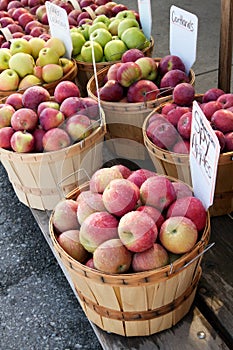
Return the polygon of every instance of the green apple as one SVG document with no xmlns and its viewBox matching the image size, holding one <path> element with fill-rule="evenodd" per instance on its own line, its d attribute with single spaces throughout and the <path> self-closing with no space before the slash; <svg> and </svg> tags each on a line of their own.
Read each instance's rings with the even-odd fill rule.
<svg viewBox="0 0 233 350">
<path fill-rule="evenodd" d="M 142 50 L 150 45 L 150 43 L 140 28 L 132 27 L 133 28 L 129 28 L 124 31 L 121 36 L 121 40 L 125 43 L 128 48 L 128 49 L 137 48 L 141 50 Z"/>
<path fill-rule="evenodd" d="M 35 63 L 35 62 L 32 56 L 29 54 L 21 52 L 15 54 L 10 58 L 9 63 L 9 68 L 15 70 L 21 79 L 22 78 L 26 75 L 29 74 L 33 74 Z"/>
<path fill-rule="evenodd" d="M 59 56 L 54 48 L 50 47 L 45 47 L 40 50 L 36 64 L 42 66 L 52 63 L 53 64 L 58 64 L 59 62 Z"/>
<path fill-rule="evenodd" d="M 62 67 L 58 64 L 54 64 L 50 63 L 42 67 L 42 78 L 46 83 L 50 83 L 61 79 L 63 76 L 63 71 Z"/>
<path fill-rule="evenodd" d="M 86 41 L 84 35 L 79 32 L 75 31 L 71 31 L 73 32 L 70 32 L 71 39 L 73 47 L 72 54 L 72 56 L 74 56 L 78 55 L 81 51 L 82 46 L 83 46 Z"/>
<path fill-rule="evenodd" d="M 106 58 L 107 61 L 114 61 L 121 60 L 121 58 L 124 52 L 127 51 L 127 47 L 123 41 L 119 39 L 114 39 L 116 40 L 112 40 L 107 43 L 104 48 L 104 54 Z"/>
<path fill-rule="evenodd" d="M 110 20 L 106 15 L 102 14 L 103 15 L 99 15 L 93 20 L 93 24 L 100 22 L 103 22 L 108 28 L 109 23 L 110 25 Z"/>
<path fill-rule="evenodd" d="M 11 126 L 11 120 L 13 113 L 14 115 L 15 109 L 12 105 L 5 103 L 3 104 L 1 104 L 0 111 L 0 129 L 4 127 L 8 127 Z"/>
<path fill-rule="evenodd" d="M 41 79 L 40 79 L 33 74 L 29 74 L 27 75 L 23 78 L 21 80 L 18 86 L 18 89 L 25 89 L 31 86 L 38 85 L 42 83 Z"/>
<path fill-rule="evenodd" d="M 154 59 L 150 57 L 140 57 L 142 58 L 138 58 L 135 62 L 136 63 L 140 66 L 142 74 L 142 79 L 153 80 L 155 80 L 157 76 L 158 70 L 157 64 L 156 63 Z"/>
<path fill-rule="evenodd" d="M 43 48 L 45 44 L 45 40 L 41 38 L 37 37 L 31 37 L 33 38 L 29 39 L 29 43 L 31 46 L 31 54 L 35 60 L 36 58 L 37 60 L 38 54 L 39 56 L 39 51 Z"/>
<path fill-rule="evenodd" d="M 17 90 L 20 79 L 18 75 L 15 70 L 11 69 L 4 69 L 0 74 L 0 90 L 5 91 L 12 91 Z"/>
<path fill-rule="evenodd" d="M 9 61 L 11 57 L 11 54 L 9 49 L 5 49 L 1 48 L 0 51 L 0 71 L 5 70 L 3 69 L 8 69 L 9 67 Z"/>
<path fill-rule="evenodd" d="M 118 18 L 122 20 L 128 18 L 136 19 L 135 15 L 134 14 L 131 10 L 124 10 L 120 12 L 115 16 L 118 20 Z"/>
<path fill-rule="evenodd" d="M 23 38 L 14 38 L 16 39 L 12 39 L 10 46 L 10 51 L 12 56 L 13 55 L 19 52 L 28 53 L 26 54 L 31 54 L 31 47 L 30 42 Z"/>
<path fill-rule="evenodd" d="M 111 21 L 108 27 L 108 31 L 113 35 L 117 35 L 118 33 L 118 29 L 119 23 L 122 21 L 119 19 L 113 18 L 115 19 Z"/>
<path fill-rule="evenodd" d="M 92 44 L 93 46 L 94 54 L 95 58 L 95 62 L 99 62 L 102 60 L 103 56 L 103 49 L 101 45 L 98 42 L 94 41 L 86 41 L 84 45 L 82 46 L 81 53 L 82 56 L 84 61 L 87 62 L 93 62 L 92 57 Z"/>
<path fill-rule="evenodd" d="M 81 54 L 81 53 L 76 56 L 74 56 L 74 59 L 77 61 L 83 62 L 84 60 Z"/>
<path fill-rule="evenodd" d="M 45 44 L 44 47 L 47 47 L 54 48 L 57 53 L 59 57 L 61 57 L 65 55 L 66 49 L 64 42 L 60 39 L 55 37 L 52 37 L 48 39 Z"/>
<path fill-rule="evenodd" d="M 129 18 L 125 18 L 127 19 L 122 20 L 118 26 L 118 31 L 117 35 L 121 38 L 121 37 L 123 33 L 126 29 L 134 27 L 139 28 L 139 25 L 137 20 L 135 19 Z"/>
<path fill-rule="evenodd" d="M 95 31 L 95 30 L 99 28 L 103 28 L 107 30 L 109 28 L 102 22 L 98 22 L 94 24 L 92 24 L 89 28 L 89 39 L 91 34 L 91 33 Z"/>
<path fill-rule="evenodd" d="M 71 28 L 71 32 L 74 31 L 76 31 L 82 34 L 87 42 L 88 39 L 89 41 L 89 29 L 91 25 L 89 24 L 84 24 L 78 27 L 75 27 Z"/>
<path fill-rule="evenodd" d="M 110 32 L 107 30 L 103 28 L 98 28 L 100 29 L 97 29 L 93 32 L 92 32 L 90 36 L 90 40 L 93 40 L 97 42 L 104 48 L 104 47 L 107 43 L 108 42 L 112 40 L 112 36 Z"/>
<path fill-rule="evenodd" d="M 59 63 L 61 66 L 63 70 L 63 75 L 67 74 L 73 67 L 74 65 L 74 63 L 72 62 L 73 61 L 67 58 L 63 57 L 59 59 Z"/>
</svg>

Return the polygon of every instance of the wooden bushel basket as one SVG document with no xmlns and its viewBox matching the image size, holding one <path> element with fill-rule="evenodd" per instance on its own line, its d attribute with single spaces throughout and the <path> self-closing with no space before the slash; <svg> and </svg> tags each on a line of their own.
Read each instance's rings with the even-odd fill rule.
<svg viewBox="0 0 233 350">
<path fill-rule="evenodd" d="M 169 265 L 145 272 L 121 274 L 107 274 L 90 268 L 82 264 L 75 260 L 62 249 L 57 240 L 52 224 L 53 216 L 52 212 L 49 223 L 50 236 L 59 260 L 66 270 L 70 277 L 79 297 L 79 301 L 88 319 L 98 326 L 103 330 L 125 336 L 144 336 L 153 334 L 164 330 L 170 328 L 178 322 L 189 312 L 195 296 L 197 285 L 201 275 L 201 268 L 200 266 L 203 254 L 207 247 L 210 235 L 210 220 L 208 212 L 205 228 L 199 240 L 191 251 Z M 88 184 L 85 184 L 67 195 L 66 199 L 76 199 L 81 191 L 88 189 Z M 173 178 L 172 181 L 178 181 Z"/>
<path fill-rule="evenodd" d="M 87 84 L 90 78 L 93 76 L 94 72 L 94 68 L 92 63 L 80 61 L 76 60 L 78 70 L 76 82 L 78 87 L 79 87 L 82 97 L 87 96 L 88 92 L 87 91 Z M 154 47 L 154 40 L 151 36 L 150 44 L 148 47 L 141 51 L 145 54 L 144 55 L 148 57 L 152 57 L 152 55 Z M 96 63 L 96 70 L 98 71 L 106 67 L 110 67 L 113 64 L 120 61 L 109 61 L 107 62 L 100 62 Z"/>
<path fill-rule="evenodd" d="M 77 172 L 84 162 L 85 168 L 88 174 L 94 173 L 102 164 L 103 159 L 102 150 L 106 128 L 105 120 L 103 111 L 101 111 L 102 115 L 100 125 L 87 137 L 83 140 L 58 151 L 39 153 L 18 153 L 0 148 L 0 159 L 7 172 L 9 179 L 20 202 L 31 208 L 43 210 L 52 210 L 60 199 L 80 184 L 80 179 Z"/>
<path fill-rule="evenodd" d="M 162 97 L 152 101 L 135 103 L 119 102 L 114 102 L 100 101 L 102 107 L 105 113 L 107 128 L 107 133 L 106 137 L 108 141 L 107 145 L 110 145 L 111 150 L 118 156 L 130 159 L 138 159 L 143 160 L 147 158 L 148 156 L 147 150 L 144 145 L 142 130 L 142 126 L 145 119 L 152 110 L 164 102 L 171 99 L 171 95 Z M 97 100 L 95 93 L 96 89 L 96 83 L 95 78 L 93 75 L 88 82 L 87 87 L 88 95 L 94 99 Z M 110 67 L 106 67 L 97 72 L 98 87 L 103 86 L 105 77 L 109 68 Z M 190 69 L 190 84 L 195 85 L 195 73 Z M 155 62 L 159 62 L 161 58 L 154 58 Z"/>
<path fill-rule="evenodd" d="M 158 147 L 151 142 L 146 133 L 146 129 L 148 121 L 151 115 L 156 112 L 160 112 L 164 104 L 163 104 L 153 110 L 147 117 L 144 122 L 142 127 L 143 133 L 144 143 L 157 172 L 163 174 L 174 177 L 192 186 L 190 167 L 189 160 L 189 155 L 174 153 Z M 210 216 L 218 216 L 228 214 L 233 211 L 233 183 L 231 174 L 233 173 L 233 152 L 221 153 L 219 158 L 216 182 L 213 206 L 210 207 Z M 201 101 L 203 95 L 201 93 L 194 98 L 198 101 Z"/>
</svg>

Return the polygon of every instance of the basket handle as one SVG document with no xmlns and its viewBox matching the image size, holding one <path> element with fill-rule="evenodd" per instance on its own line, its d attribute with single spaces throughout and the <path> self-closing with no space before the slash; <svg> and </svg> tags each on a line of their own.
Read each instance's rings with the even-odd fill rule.
<svg viewBox="0 0 233 350">
<path fill-rule="evenodd" d="M 213 243 L 207 245 L 204 250 L 192 259 L 179 269 L 175 271 L 177 272 L 182 270 L 188 266 L 196 260 L 205 253 L 211 248 L 215 245 L 215 242 L 211 242 Z M 173 263 L 171 263 L 170 266 L 170 270 L 169 274 L 172 274 L 173 272 Z"/>
</svg>

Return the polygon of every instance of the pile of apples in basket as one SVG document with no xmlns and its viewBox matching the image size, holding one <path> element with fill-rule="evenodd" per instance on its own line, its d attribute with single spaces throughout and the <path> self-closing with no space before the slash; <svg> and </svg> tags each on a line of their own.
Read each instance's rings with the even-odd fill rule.
<svg viewBox="0 0 233 350">
<path fill-rule="evenodd" d="M 155 269 L 169 264 L 191 250 L 199 240 L 206 225 L 208 214 L 201 201 L 194 196 L 190 188 L 184 183 L 156 173 L 146 169 L 131 170 L 123 164 L 118 164 L 98 169 L 75 198 L 66 198 L 57 204 L 51 216 L 52 228 L 59 244 L 72 258 L 89 267 L 110 274 L 133 273 Z"/>
</svg>

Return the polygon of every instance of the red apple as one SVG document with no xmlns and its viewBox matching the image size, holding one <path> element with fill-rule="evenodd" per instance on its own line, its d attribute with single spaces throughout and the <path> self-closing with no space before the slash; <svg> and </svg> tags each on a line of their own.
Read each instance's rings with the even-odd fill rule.
<svg viewBox="0 0 233 350">
<path fill-rule="evenodd" d="M 214 128 L 223 132 L 223 133 L 227 133 L 233 131 L 233 112 L 229 111 L 231 110 L 223 109 L 222 109 L 215 111 L 211 118 L 211 124 Z"/>
<path fill-rule="evenodd" d="M 125 87 L 129 87 L 133 83 L 141 79 L 142 75 L 140 67 L 134 62 L 124 62 L 119 68 L 117 72 L 117 80 L 121 85 Z"/>
<path fill-rule="evenodd" d="M 80 97 L 75 96 L 73 97 L 68 97 L 63 100 L 60 106 L 60 110 L 65 116 L 67 118 L 80 112 L 83 108 L 83 106 L 82 101 Z"/>
<path fill-rule="evenodd" d="M 112 11 L 114 18 L 117 14 L 117 13 L 127 10 L 128 10 L 127 6 L 126 6 L 122 4 L 116 4 L 116 5 L 112 7 Z"/>
<path fill-rule="evenodd" d="M 160 82 L 160 88 L 165 90 L 166 88 L 169 93 L 171 89 L 172 88 L 179 84 L 184 82 L 189 83 L 189 78 L 187 74 L 183 71 L 177 69 L 173 69 L 175 70 L 168 71 L 162 78 Z"/>
<path fill-rule="evenodd" d="M 141 168 L 141 169 L 136 170 L 131 173 L 128 177 L 127 179 L 135 184 L 139 188 L 140 188 L 144 181 L 150 177 L 155 176 L 156 176 L 156 173 L 147 169 L 145 169 Z"/>
<path fill-rule="evenodd" d="M 160 92 L 159 89 L 155 83 L 149 80 L 143 79 L 140 80 L 132 84 L 131 85 L 128 90 L 127 95 L 127 101 L 130 102 L 146 102 L 148 101 L 155 100 Z"/>
<path fill-rule="evenodd" d="M 24 92 L 22 97 L 22 101 L 23 105 L 25 108 L 29 108 L 35 111 L 37 111 L 37 108 L 40 103 L 46 101 L 50 100 L 50 95 L 48 91 L 49 90 L 47 90 L 41 86 L 34 86 L 27 88 Z"/>
<path fill-rule="evenodd" d="M 14 92 L 16 93 L 13 93 L 8 96 L 7 97 L 5 102 L 6 104 L 10 104 L 15 110 L 17 110 L 23 107 L 22 100 L 22 94 L 20 93 Z"/>
<path fill-rule="evenodd" d="M 141 205 L 135 210 L 142 212 L 144 212 L 150 216 L 155 222 L 158 229 L 159 230 L 161 226 L 164 221 L 164 218 L 160 211 L 154 207 L 147 205 Z"/>
<path fill-rule="evenodd" d="M 61 104 L 66 98 L 71 97 L 80 97 L 80 91 L 78 87 L 74 82 L 70 81 L 62 81 L 56 85 L 54 92 L 54 97 L 55 101 Z"/>
<path fill-rule="evenodd" d="M 117 102 L 121 100 L 124 95 L 124 90 L 122 86 L 118 81 L 114 80 L 108 80 L 99 90 L 99 96 L 101 100 L 106 101 L 113 102 Z"/>
<path fill-rule="evenodd" d="M 161 110 L 161 114 L 167 115 L 169 112 L 177 107 L 177 104 L 173 102 L 167 102 L 167 103 L 163 105 Z"/>
<path fill-rule="evenodd" d="M 180 181 L 178 182 L 172 182 L 173 186 L 175 190 L 177 200 L 178 199 L 184 197 L 192 196 L 193 194 L 191 188 L 186 184 Z"/>
<path fill-rule="evenodd" d="M 226 93 L 221 89 L 217 88 L 211 88 L 209 89 L 203 94 L 202 101 L 204 103 L 211 101 L 216 101 L 218 98 L 220 96 Z"/>
<path fill-rule="evenodd" d="M 191 109 L 190 107 L 178 106 L 176 104 L 176 107 L 172 108 L 168 111 L 166 115 L 166 119 L 173 125 L 176 127 L 177 127 L 178 122 L 182 115 L 186 113 L 191 111 Z"/>
<path fill-rule="evenodd" d="M 225 135 L 219 130 L 214 130 L 216 136 L 217 136 L 220 146 L 220 152 L 223 152 L 225 147 L 226 142 Z"/>
<path fill-rule="evenodd" d="M 180 118 L 177 124 L 177 129 L 180 135 L 185 139 L 189 140 L 190 138 L 191 132 L 192 116 L 192 112 L 188 112 L 184 114 L 180 117 Z"/>
<path fill-rule="evenodd" d="M 64 114 L 60 111 L 56 109 L 49 107 L 45 108 L 40 112 L 39 118 L 39 122 L 42 128 L 46 131 L 59 126 L 65 119 Z"/>
<path fill-rule="evenodd" d="M 147 135 L 156 146 L 161 148 L 170 150 L 177 141 L 179 135 L 176 129 L 172 124 L 167 121 L 165 122 L 159 123 L 155 121 L 148 126 L 147 131 Z"/>
<path fill-rule="evenodd" d="M 20 109 L 15 111 L 12 116 L 11 119 L 11 126 L 12 126 L 14 130 L 18 131 L 19 130 L 24 130 L 31 131 L 35 129 L 38 123 L 38 117 L 36 112 L 31 109 L 27 108 L 22 108 Z"/>
<path fill-rule="evenodd" d="M 54 211 L 52 217 L 52 222 L 54 227 L 57 232 L 61 233 L 70 230 L 75 230 L 79 229 L 79 224 L 77 218 L 77 211 L 78 205 L 77 201 L 70 199 L 66 199 L 62 200 L 55 206 Z"/>
<path fill-rule="evenodd" d="M 160 229 L 159 238 L 162 245 L 169 251 L 176 254 L 183 254 L 189 252 L 194 246 L 197 240 L 198 236 L 198 232 L 196 226 L 192 221 L 192 220 L 186 217 L 182 216 L 174 216 L 165 220 Z"/>
<path fill-rule="evenodd" d="M 190 142 L 189 140 L 181 139 L 177 141 L 174 145 L 172 149 L 172 152 L 176 153 L 185 154 L 189 154 L 190 150 Z"/>
<path fill-rule="evenodd" d="M 107 75 L 107 80 L 117 80 L 117 72 L 120 66 L 121 68 L 122 64 L 121 62 L 117 62 L 117 63 L 111 65 L 108 70 Z"/>
<path fill-rule="evenodd" d="M 134 49 L 130 49 L 123 53 L 122 57 L 121 58 L 121 62 L 125 63 L 126 62 L 134 62 L 138 59 L 144 57 L 145 57 L 144 53 L 140 50 L 136 48 L 132 48 Z"/>
<path fill-rule="evenodd" d="M 11 148 L 11 138 L 14 133 L 14 131 L 12 127 L 11 126 L 8 126 L 0 128 L 0 148 L 9 149 Z"/>
<path fill-rule="evenodd" d="M 132 171 L 127 167 L 121 164 L 117 164 L 115 165 L 114 165 L 110 168 L 117 169 L 118 169 L 122 175 L 123 177 L 123 178 L 127 179 L 132 173 Z"/>
<path fill-rule="evenodd" d="M 162 57 L 160 61 L 159 62 L 159 66 L 158 64 L 159 71 L 162 76 L 166 74 L 168 71 L 173 70 L 177 70 L 177 69 L 182 71 L 185 72 L 185 66 L 182 60 L 179 56 L 173 55 L 167 55 L 163 57 Z"/>
<path fill-rule="evenodd" d="M 71 141 L 69 136 L 66 131 L 59 128 L 54 128 L 47 131 L 46 132 L 42 139 L 44 151 L 47 152 L 52 151 L 56 151 L 67 147 L 71 145 Z"/>
<path fill-rule="evenodd" d="M 109 167 L 111 168 L 102 168 L 97 170 L 92 176 L 90 180 L 89 186 L 91 191 L 94 192 L 102 193 L 105 191 L 104 190 L 110 182 L 111 180 L 116 179 L 121 179 L 123 178 L 121 173 L 118 169 L 114 168 L 116 169 Z"/>
<path fill-rule="evenodd" d="M 59 103 L 58 103 L 54 101 L 51 100 L 42 102 L 38 105 L 37 112 L 38 116 L 40 116 L 41 112 L 46 108 L 52 108 L 58 110 L 59 110 L 60 106 Z"/>
<path fill-rule="evenodd" d="M 195 90 L 193 86 L 191 84 L 187 83 L 180 83 L 174 87 L 173 94 L 173 100 L 177 105 L 184 106 L 190 106 L 192 103 L 194 99 L 195 95 Z"/>
<path fill-rule="evenodd" d="M 12 136 L 10 141 L 11 145 L 11 147 L 15 152 L 22 153 L 28 153 L 33 151 L 34 149 L 34 138 L 32 134 L 26 131 L 24 131 L 18 130 L 20 131 L 15 131 Z"/>
<path fill-rule="evenodd" d="M 222 104 L 222 108 L 224 108 L 225 109 L 233 106 L 233 93 L 225 93 L 218 97 L 217 101 L 221 103 Z"/>
<path fill-rule="evenodd" d="M 92 256 L 91 258 L 90 258 L 86 261 L 85 265 L 90 268 L 95 269 L 93 258 Z"/>
<path fill-rule="evenodd" d="M 37 152 L 43 152 L 43 137 L 46 131 L 41 128 L 38 127 L 38 128 L 33 131 L 32 133 L 34 137 L 34 151 Z"/>
<path fill-rule="evenodd" d="M 76 260 L 82 263 L 87 259 L 88 255 L 88 253 L 84 248 L 80 242 L 79 237 L 79 230 L 69 230 L 61 233 L 57 238 L 57 240 L 60 245 L 65 251 L 66 253 Z"/>
<path fill-rule="evenodd" d="M 104 206 L 102 198 L 102 194 L 96 193 L 91 192 L 90 190 L 87 190 L 80 193 L 77 199 L 78 205 L 77 214 L 79 223 L 82 224 L 85 219 L 91 214 L 95 212 L 104 211 L 106 210 L 105 206 Z"/>
<path fill-rule="evenodd" d="M 76 114 L 76 115 L 71 116 L 67 119 L 65 129 L 73 141 L 78 141 L 83 139 L 90 135 L 91 131 L 92 131 L 90 118 L 84 115 L 80 114 Z"/>
<path fill-rule="evenodd" d="M 225 148 L 227 152 L 232 152 L 233 150 L 233 132 L 228 132 L 230 133 L 226 133 L 225 136 Z"/>
<path fill-rule="evenodd" d="M 158 243 L 154 243 L 152 247 L 142 252 L 136 253 L 133 255 L 132 262 L 132 268 L 134 272 L 139 272 L 151 270 L 162 267 L 168 264 L 169 262 L 169 257 L 167 252 L 164 247 L 160 244 Z"/>
<path fill-rule="evenodd" d="M 216 110 L 222 109 L 222 104 L 220 102 L 216 101 L 210 101 L 205 103 L 204 104 L 202 110 L 208 120 L 210 121 L 212 116 Z"/>
<path fill-rule="evenodd" d="M 19 25 L 23 27 L 24 28 L 25 28 L 27 23 L 29 23 L 29 22 L 34 20 L 34 16 L 31 13 L 27 12 L 22 14 L 18 17 L 18 21 Z"/>
</svg>

